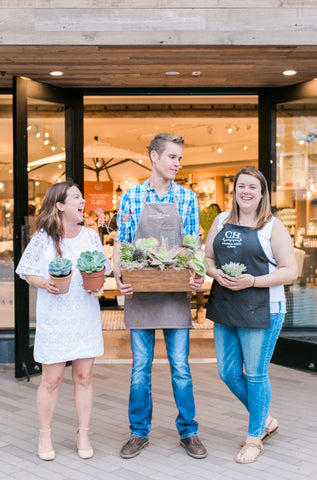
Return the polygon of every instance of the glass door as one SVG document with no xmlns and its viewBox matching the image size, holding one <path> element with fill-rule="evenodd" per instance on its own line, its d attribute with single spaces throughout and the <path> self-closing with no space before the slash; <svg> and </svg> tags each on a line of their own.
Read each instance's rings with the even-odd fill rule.
<svg viewBox="0 0 317 480">
<path fill-rule="evenodd" d="M 271 199 L 274 214 L 282 221 L 289 231 L 294 243 L 299 275 L 297 280 L 285 286 L 287 305 L 287 312 L 281 333 L 273 357 L 273 361 L 279 364 L 313 371 L 317 371 L 317 81 L 312 81 L 304 87 L 300 85 L 274 92 L 272 106 L 272 152 L 269 164 L 270 171 Z"/>
<path fill-rule="evenodd" d="M 16 266 L 31 236 L 35 230 L 35 219 L 41 208 L 42 202 L 46 191 L 51 184 L 62 181 L 67 178 L 71 178 L 82 188 L 83 184 L 82 111 L 82 98 L 81 94 L 68 89 L 63 89 L 42 84 L 23 78 L 16 78 L 14 85 L 14 172 L 15 232 L 14 239 L 15 253 L 14 257 Z M 36 290 L 16 275 L 15 280 L 15 374 L 17 378 L 40 372 L 41 367 L 33 361 L 33 346 L 36 321 L 35 309 L 36 299 Z"/>
</svg>

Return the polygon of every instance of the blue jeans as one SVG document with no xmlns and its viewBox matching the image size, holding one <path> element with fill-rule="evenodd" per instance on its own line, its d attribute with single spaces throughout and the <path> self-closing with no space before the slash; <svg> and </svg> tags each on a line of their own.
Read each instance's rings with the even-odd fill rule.
<svg viewBox="0 0 317 480">
<path fill-rule="evenodd" d="M 245 406 L 249 413 L 249 424 L 248 435 L 255 437 L 262 436 L 265 432 L 265 422 L 269 413 L 271 397 L 271 387 L 268 372 L 269 366 L 284 318 L 284 313 L 271 314 L 271 327 L 267 329 L 238 328 L 217 324 L 214 325 L 214 337 L 219 375 L 233 393 Z M 245 368 L 243 372 L 243 363 Z"/>
<path fill-rule="evenodd" d="M 152 408 L 151 375 L 155 341 L 155 329 L 131 329 L 131 345 L 133 357 L 133 365 L 131 379 L 129 406 L 130 433 L 144 439 L 147 438 L 151 428 L 152 414 Z M 167 352 L 172 378 L 172 384 L 175 402 L 179 413 L 176 420 L 176 425 L 179 433 L 182 439 L 197 434 L 198 424 L 194 421 L 195 411 L 195 407 L 191 374 L 188 361 L 189 349 L 189 329 L 163 329 Z"/>
</svg>

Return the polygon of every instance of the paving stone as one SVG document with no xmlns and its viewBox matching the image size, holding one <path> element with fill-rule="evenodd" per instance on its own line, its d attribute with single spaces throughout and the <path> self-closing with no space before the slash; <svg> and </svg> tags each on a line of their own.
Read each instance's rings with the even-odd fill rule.
<svg viewBox="0 0 317 480">
<path fill-rule="evenodd" d="M 52 435 L 57 457 L 53 462 L 44 462 L 39 460 L 36 453 L 38 429 L 38 421 L 35 402 L 40 376 L 31 377 L 30 382 L 14 380 L 14 368 L 9 365 L 0 365 L 0 480 L 16 479 L 31 480 L 123 480 L 174 480 L 204 480 L 208 479 L 217 480 L 271 480 L 276 477 L 285 480 L 317 480 L 317 457 L 315 453 L 317 438 L 317 375 L 274 365 L 270 369 L 272 388 L 271 413 L 279 419 L 280 431 L 265 444 L 265 452 L 254 464 L 246 466 L 235 464 L 234 459 L 247 432 L 248 415 L 245 409 L 218 377 L 216 364 L 209 362 L 191 362 L 196 404 L 197 419 L 200 425 L 198 433 L 209 452 L 208 458 L 199 460 L 191 458 L 179 444 L 179 437 L 175 424 L 177 413 L 172 393 L 169 364 L 163 359 L 153 365 L 152 379 L 153 387 L 153 419 L 149 446 L 133 459 L 125 460 L 120 458 L 119 453 L 123 442 L 129 437 L 128 404 L 131 364 L 119 362 L 96 363 L 94 370 L 95 401 L 90 433 L 96 456 L 86 461 L 79 458 L 76 451 L 76 437 L 77 421 L 73 398 L 73 387 L 71 377 L 71 367 L 67 367 L 52 425 Z"/>
</svg>

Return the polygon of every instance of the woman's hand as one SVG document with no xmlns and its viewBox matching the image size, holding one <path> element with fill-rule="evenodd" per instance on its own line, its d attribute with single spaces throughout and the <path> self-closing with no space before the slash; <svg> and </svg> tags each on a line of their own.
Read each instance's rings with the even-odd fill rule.
<svg viewBox="0 0 317 480">
<path fill-rule="evenodd" d="M 236 291 L 237 291 L 253 287 L 254 285 L 255 278 L 253 275 L 247 274 L 243 274 L 236 277 L 232 277 L 227 275 L 221 270 L 217 270 L 217 272 L 221 272 L 224 274 L 220 276 L 222 283 L 219 282 L 218 278 L 216 278 L 217 282 L 221 284 L 223 286 L 231 290 Z"/>
</svg>

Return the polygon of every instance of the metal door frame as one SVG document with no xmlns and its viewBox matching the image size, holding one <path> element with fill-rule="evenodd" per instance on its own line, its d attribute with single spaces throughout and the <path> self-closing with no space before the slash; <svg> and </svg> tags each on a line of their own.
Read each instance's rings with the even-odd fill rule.
<svg viewBox="0 0 317 480">
<path fill-rule="evenodd" d="M 83 190 L 83 96 L 81 91 L 73 89 L 56 87 L 20 77 L 13 77 L 13 128 L 14 160 L 13 164 L 14 176 L 14 268 L 15 270 L 28 240 L 28 184 L 27 179 L 28 145 L 27 129 L 28 97 L 40 100 L 62 104 L 65 106 L 65 117 L 66 177 L 72 178 Z M 41 372 L 41 366 L 35 363 L 33 356 L 33 347 L 30 343 L 29 310 L 29 291 L 27 283 L 15 274 L 14 288 L 15 286 L 15 377 L 20 378 L 25 376 L 29 379 L 29 375 Z"/>
</svg>

